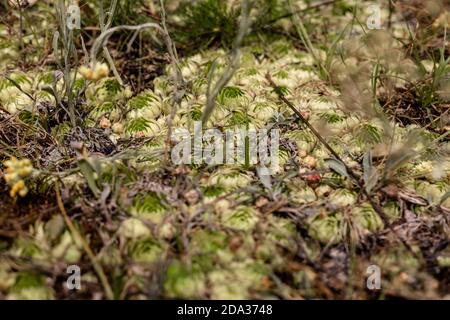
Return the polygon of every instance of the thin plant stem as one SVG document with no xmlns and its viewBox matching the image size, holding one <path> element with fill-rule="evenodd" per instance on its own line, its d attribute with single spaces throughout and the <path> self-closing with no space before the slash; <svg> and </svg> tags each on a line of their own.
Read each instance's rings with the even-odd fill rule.
<svg viewBox="0 0 450 320">
<path fill-rule="evenodd" d="M 97 274 L 104 289 L 107 299 L 112 300 L 114 299 L 114 294 L 101 265 L 99 264 L 95 255 L 87 242 L 81 234 L 77 229 L 67 214 L 64 204 L 61 197 L 60 188 L 57 181 L 55 187 L 57 202 L 58 206 L 67 226 L 72 234 L 72 237 L 79 240 L 83 248 L 87 254 L 92 263 L 93 267 Z"/>
</svg>

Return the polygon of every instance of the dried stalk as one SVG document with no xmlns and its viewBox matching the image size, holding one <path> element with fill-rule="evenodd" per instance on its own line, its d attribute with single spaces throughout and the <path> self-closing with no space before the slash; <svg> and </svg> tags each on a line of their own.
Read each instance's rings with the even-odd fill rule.
<svg viewBox="0 0 450 320">
<path fill-rule="evenodd" d="M 172 134 L 172 128 L 173 120 L 176 115 L 177 108 L 181 103 L 182 97 L 184 96 L 185 92 L 183 88 L 184 86 L 184 82 L 181 71 L 178 66 L 178 57 L 176 47 L 169 35 L 168 29 L 166 23 L 166 13 L 164 4 L 164 0 L 160 0 L 161 12 L 161 24 L 165 33 L 168 37 L 171 47 L 171 58 L 174 63 L 172 64 L 174 75 L 174 85 L 173 98 L 171 106 L 171 113 L 167 120 L 168 130 L 166 138 L 166 142 L 164 152 L 164 161 L 167 163 L 169 159 L 169 151 L 171 144 L 170 142 Z"/>
<path fill-rule="evenodd" d="M 110 300 L 114 300 L 114 295 L 112 289 L 102 268 L 100 264 L 98 263 L 97 258 L 89 246 L 89 245 L 74 225 L 68 215 L 65 209 L 61 196 L 59 185 L 60 184 L 56 183 L 55 188 L 58 206 L 69 229 L 72 235 L 73 239 L 78 239 L 81 243 L 84 249 L 92 263 L 93 267 L 97 274 L 104 289 L 106 297 Z"/>
<path fill-rule="evenodd" d="M 61 71 L 62 69 L 65 88 L 65 92 L 67 99 L 68 108 L 66 109 L 59 97 L 56 97 L 61 107 L 68 113 L 72 127 L 76 127 L 76 121 L 75 110 L 76 100 L 73 96 L 73 90 L 76 78 L 76 71 L 74 74 L 72 79 L 71 76 L 71 72 L 72 68 L 71 63 L 71 58 L 75 58 L 75 65 L 78 65 L 78 56 L 74 41 L 74 34 L 73 30 L 68 28 L 65 20 L 66 6 L 64 0 L 59 0 L 56 8 L 58 21 L 60 30 L 55 32 L 53 40 L 53 48 L 55 56 L 57 56 L 59 49 L 58 42 L 62 43 L 62 63 L 58 60 L 58 66 Z"/>
<path fill-rule="evenodd" d="M 147 23 L 139 25 L 134 26 L 128 25 L 124 25 L 111 28 L 104 30 L 100 35 L 94 42 L 90 52 L 90 58 L 92 65 L 95 65 L 97 52 L 98 53 L 102 47 L 103 49 L 107 41 L 111 35 L 117 31 L 126 30 L 139 32 L 146 29 L 155 29 L 162 34 L 165 43 L 169 54 L 172 66 L 177 70 L 177 64 L 176 55 L 174 52 L 174 48 L 173 43 L 169 35 L 159 24 L 153 23 Z"/>
<path fill-rule="evenodd" d="M 216 99 L 220 92 L 227 84 L 229 82 L 236 71 L 239 65 L 240 59 L 240 49 L 242 45 L 244 37 L 247 33 L 249 29 L 250 25 L 250 7 L 248 0 L 244 0 L 242 3 L 241 15 L 240 24 L 237 36 L 236 36 L 232 51 L 230 55 L 231 56 L 230 63 L 224 72 L 219 79 L 214 85 L 214 87 L 211 91 L 211 80 L 208 82 L 206 106 L 201 118 L 203 125 L 207 122 L 211 115 L 215 107 Z M 214 68 L 214 66 L 211 70 L 209 77 L 212 79 Z"/>
<path fill-rule="evenodd" d="M 117 0 L 113 0 L 111 3 L 109 10 L 107 13 L 108 15 L 108 19 L 106 23 L 104 23 L 105 19 L 103 11 L 103 2 L 101 3 L 100 10 L 100 24 L 101 32 L 103 32 L 108 29 L 109 29 L 112 23 L 112 21 L 117 5 Z M 103 55 L 107 61 L 116 79 L 122 87 L 124 84 L 116 68 L 113 60 L 107 48 L 106 44 L 103 44 Z"/>
</svg>

